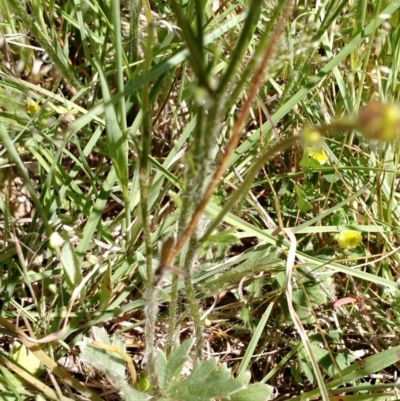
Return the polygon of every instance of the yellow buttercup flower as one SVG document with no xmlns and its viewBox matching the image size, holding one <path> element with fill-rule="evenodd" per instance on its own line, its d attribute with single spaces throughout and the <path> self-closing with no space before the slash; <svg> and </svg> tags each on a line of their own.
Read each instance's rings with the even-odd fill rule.
<svg viewBox="0 0 400 401">
<path fill-rule="evenodd" d="M 317 161 L 322 165 L 328 162 L 328 157 L 326 153 L 323 149 L 323 139 L 319 131 L 312 127 L 306 127 L 303 132 L 303 146 L 307 155 Z"/>
<path fill-rule="evenodd" d="M 343 231 L 337 235 L 336 239 L 341 249 L 342 248 L 347 249 L 351 249 L 356 247 L 360 244 L 362 240 L 362 236 L 360 232 L 356 231 Z"/>
<path fill-rule="evenodd" d="M 38 102 L 28 102 L 26 106 L 26 110 L 29 115 L 33 115 L 40 110 L 40 107 Z"/>
<path fill-rule="evenodd" d="M 323 149 L 317 150 L 316 150 L 309 148 L 307 151 L 308 156 L 314 159 L 320 163 L 322 165 L 323 165 L 328 161 L 328 157 L 326 153 Z"/>
</svg>

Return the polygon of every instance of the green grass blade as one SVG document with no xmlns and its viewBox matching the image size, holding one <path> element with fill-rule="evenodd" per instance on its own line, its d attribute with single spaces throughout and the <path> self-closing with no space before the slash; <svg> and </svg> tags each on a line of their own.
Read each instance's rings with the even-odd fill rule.
<svg viewBox="0 0 400 401">
<path fill-rule="evenodd" d="M 241 362 L 237 372 L 238 375 L 243 374 L 248 368 L 259 340 L 265 329 L 265 327 L 270 316 L 273 307 L 274 307 L 275 302 L 274 300 L 269 303 L 267 308 L 263 314 L 257 326 L 252 335 L 251 340 L 247 348 L 244 356 Z"/>
</svg>

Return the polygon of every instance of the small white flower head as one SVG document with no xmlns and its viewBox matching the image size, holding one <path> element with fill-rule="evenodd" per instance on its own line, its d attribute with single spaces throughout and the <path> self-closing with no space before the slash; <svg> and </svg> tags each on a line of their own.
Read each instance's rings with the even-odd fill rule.
<svg viewBox="0 0 400 401">
<path fill-rule="evenodd" d="M 53 232 L 50 236 L 49 240 L 49 244 L 50 248 L 54 250 L 58 250 L 64 243 L 65 242 L 61 235 L 59 233 L 55 232 Z"/>
</svg>

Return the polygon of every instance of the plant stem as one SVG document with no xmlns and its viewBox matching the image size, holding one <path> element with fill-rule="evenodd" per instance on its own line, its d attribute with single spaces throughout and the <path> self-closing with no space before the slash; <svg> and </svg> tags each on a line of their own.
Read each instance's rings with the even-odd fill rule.
<svg viewBox="0 0 400 401">
<path fill-rule="evenodd" d="M 219 82 L 217 90 L 218 93 L 222 94 L 226 91 L 227 86 L 232 79 L 238 67 L 239 63 L 241 63 L 243 59 L 244 55 L 248 48 L 249 43 L 256 28 L 261 12 L 262 1 L 258 0 L 252 0 L 248 11 L 248 15 L 244 23 L 244 25 L 237 43 L 231 55 L 229 63 Z"/>
<path fill-rule="evenodd" d="M 260 42 L 247 66 L 241 74 L 240 80 L 230 96 L 230 100 L 225 107 L 230 108 L 237 100 L 237 99 L 245 87 L 247 82 L 257 65 L 259 58 L 268 61 L 264 63 L 266 67 L 278 43 L 277 42 L 283 31 L 285 22 L 290 14 L 292 1 L 288 0 L 279 1 L 272 14 L 266 26 L 260 39 Z M 254 86 L 254 80 L 258 74 L 258 72 L 256 72 L 249 90 L 250 92 Z M 275 28 L 271 36 L 271 31 L 275 26 Z M 264 73 L 264 68 L 262 72 Z"/>
<path fill-rule="evenodd" d="M 281 141 L 271 148 L 257 159 L 257 160 L 253 165 L 248 171 L 241 184 L 226 203 L 219 214 L 212 222 L 203 236 L 200 241 L 202 242 L 206 240 L 212 233 L 215 228 L 219 225 L 223 218 L 231 209 L 235 204 L 244 191 L 250 186 L 254 178 L 258 172 L 270 158 L 274 156 L 278 152 L 283 151 L 296 144 L 301 138 L 297 136 L 292 136 Z"/>
<path fill-rule="evenodd" d="M 188 20 L 182 11 L 181 7 L 177 4 L 176 0 L 171 0 L 170 5 L 176 16 L 178 24 L 182 31 L 182 36 L 185 41 L 191 56 L 189 60 L 199 82 L 202 87 L 207 90 L 210 95 L 213 95 L 213 91 L 210 85 L 208 77 L 206 71 L 204 67 L 204 60 L 202 56 L 203 49 L 199 47 L 198 39 L 194 33 Z M 201 26 L 200 29 L 204 29 Z"/>
<path fill-rule="evenodd" d="M 116 52 L 115 59 L 116 81 L 118 93 L 122 94 L 124 90 L 124 79 L 123 60 L 124 56 L 121 35 L 120 8 L 120 0 L 113 0 L 111 4 L 113 31 Z M 126 241 L 129 243 L 131 239 L 131 221 L 130 200 L 128 186 L 122 189 L 125 211 L 125 227 L 127 235 Z M 121 96 L 118 103 L 115 107 L 120 128 L 123 134 L 125 134 L 127 130 L 127 126 L 126 117 L 127 113 L 126 108 L 125 97 Z"/>
<path fill-rule="evenodd" d="M 178 293 L 178 289 L 179 277 L 176 273 L 172 278 L 171 289 L 171 293 L 170 295 L 171 299 L 169 309 L 169 318 L 168 335 L 166 347 L 166 352 L 167 356 L 169 355 L 175 342 L 175 335 L 177 320 L 178 298 L 179 294 Z"/>
<path fill-rule="evenodd" d="M 258 69 L 255 74 L 250 88 L 246 100 L 245 100 L 235 124 L 230 140 L 225 149 L 225 153 L 219 165 L 212 178 L 211 182 L 196 209 L 189 224 L 166 259 L 166 264 L 170 264 L 175 256 L 189 238 L 197 225 L 207 204 L 219 182 L 220 179 L 225 171 L 230 155 L 234 152 L 246 121 L 252 104 L 260 88 L 264 78 L 264 72 L 269 61 L 277 44 L 278 39 L 283 31 L 286 20 L 291 10 L 291 6 L 285 10 L 285 13 L 279 20 L 274 31 L 269 44 L 264 54 Z"/>
<path fill-rule="evenodd" d="M 149 95 L 149 82 L 143 86 L 142 97 L 141 96 L 142 103 L 143 118 L 142 125 L 142 147 L 140 157 L 140 162 L 139 177 L 141 196 L 141 211 L 146 253 L 146 263 L 147 285 L 145 293 L 145 309 L 146 324 L 145 331 L 146 345 L 147 371 L 152 388 L 158 388 L 157 349 L 155 345 L 155 332 L 158 310 L 157 289 L 154 280 L 154 275 L 152 261 L 152 251 L 151 229 L 149 219 L 149 207 L 148 203 L 149 195 L 149 156 L 151 152 L 152 127 L 151 124 L 151 109 Z M 147 74 L 150 68 L 152 53 L 152 47 L 154 40 L 154 30 L 151 22 L 148 27 L 148 36 L 145 51 L 144 70 L 144 74 Z"/>
<path fill-rule="evenodd" d="M 203 339 L 202 332 L 201 317 L 199 309 L 195 298 L 195 294 L 192 282 L 192 267 L 199 247 L 199 243 L 196 236 L 194 234 L 191 238 L 185 260 L 185 273 L 184 280 L 187 302 L 188 300 L 192 320 L 193 320 L 196 338 L 196 354 L 199 359 L 202 357 Z"/>
<path fill-rule="evenodd" d="M 139 20 L 140 12 L 142 5 L 141 0 L 130 0 L 130 26 L 129 59 L 129 63 L 135 63 L 138 59 L 138 45 L 139 41 L 138 40 Z"/>
</svg>

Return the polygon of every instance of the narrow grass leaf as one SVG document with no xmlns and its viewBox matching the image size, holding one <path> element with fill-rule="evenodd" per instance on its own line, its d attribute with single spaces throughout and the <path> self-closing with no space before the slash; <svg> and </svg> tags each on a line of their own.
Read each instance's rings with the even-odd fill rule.
<svg viewBox="0 0 400 401">
<path fill-rule="evenodd" d="M 68 285 L 72 292 L 82 281 L 83 277 L 80 264 L 77 258 L 67 235 L 64 237 L 65 241 L 62 247 L 60 257 L 60 261 L 64 269 L 64 270 Z"/>
<path fill-rule="evenodd" d="M 102 213 L 109 198 L 109 196 L 113 188 L 115 182 L 117 178 L 116 173 L 114 168 L 111 168 L 106 179 L 104 183 L 101 191 L 93 206 L 83 231 L 82 238 L 79 243 L 76 249 L 76 253 L 79 261 L 82 261 L 86 253 L 93 238 L 94 234 L 101 219 Z"/>
<path fill-rule="evenodd" d="M 129 199 L 128 192 L 128 174 L 127 147 L 126 136 L 122 133 L 118 123 L 115 111 L 111 103 L 111 95 L 105 76 L 99 63 L 96 62 L 101 83 L 103 98 L 105 102 L 104 108 L 105 116 L 108 151 L 112 161 L 125 199 Z"/>
<path fill-rule="evenodd" d="M 251 340 L 247 348 L 244 356 L 240 364 L 237 374 L 239 375 L 244 373 L 248 368 L 259 340 L 264 331 L 266 325 L 271 312 L 275 304 L 275 300 L 269 303 L 268 307 L 262 316 L 254 332 L 253 332 Z"/>
<path fill-rule="evenodd" d="M 327 389 L 332 389 L 355 381 L 359 379 L 381 371 L 394 364 L 400 361 L 400 346 L 397 346 L 381 352 L 354 363 L 337 374 L 328 382 L 326 384 Z M 317 396 L 319 393 L 319 389 L 310 391 L 292 399 L 293 401 L 304 400 Z"/>
<path fill-rule="evenodd" d="M 103 311 L 101 310 L 106 310 L 110 301 L 112 294 L 112 282 L 111 278 L 112 274 L 111 264 L 110 261 L 107 265 L 107 268 L 103 276 L 101 284 L 100 295 L 100 299 L 98 307 L 98 310 Z"/>
</svg>

